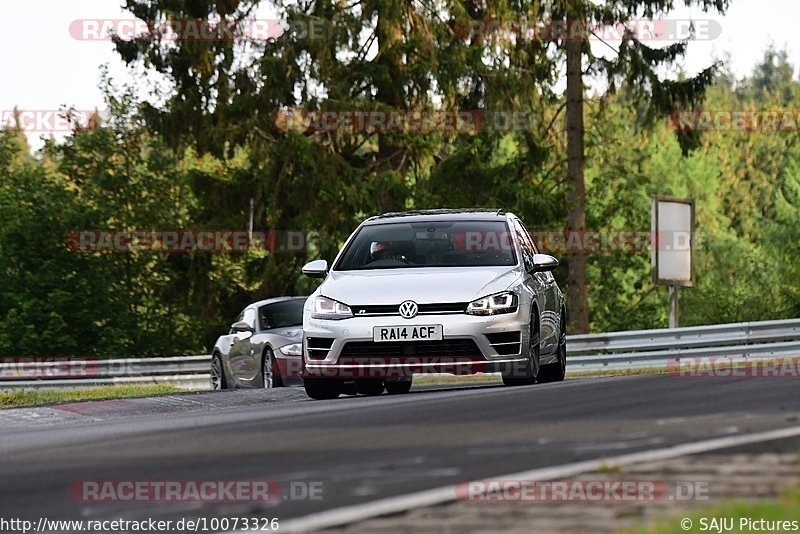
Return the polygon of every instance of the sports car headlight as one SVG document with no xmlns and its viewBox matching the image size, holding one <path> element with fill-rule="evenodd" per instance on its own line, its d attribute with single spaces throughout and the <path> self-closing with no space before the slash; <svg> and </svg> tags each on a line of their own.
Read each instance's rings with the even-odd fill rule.
<svg viewBox="0 0 800 534">
<path fill-rule="evenodd" d="M 319 319 L 338 320 L 353 317 L 353 314 L 349 306 L 334 300 L 321 296 L 315 298 L 313 305 L 312 318 Z"/>
<path fill-rule="evenodd" d="M 516 312 L 518 305 L 518 298 L 516 294 L 512 292 L 503 292 L 476 300 L 470 303 L 467 307 L 467 313 L 474 315 L 492 315 Z"/>
<path fill-rule="evenodd" d="M 302 343 L 292 343 L 294 344 L 285 345 L 279 349 L 282 354 L 289 356 L 298 356 L 302 355 Z"/>
</svg>

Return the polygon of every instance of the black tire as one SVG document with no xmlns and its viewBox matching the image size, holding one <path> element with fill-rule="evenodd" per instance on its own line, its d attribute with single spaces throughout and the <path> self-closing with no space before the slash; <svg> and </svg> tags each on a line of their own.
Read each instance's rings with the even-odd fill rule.
<svg viewBox="0 0 800 534">
<path fill-rule="evenodd" d="M 283 387 L 283 382 L 277 362 L 271 349 L 267 348 L 264 353 L 262 360 L 261 373 L 262 377 L 262 386 L 266 389 L 278 387 Z M 271 373 L 271 378 L 270 385 L 267 385 L 267 376 L 268 372 Z"/>
<path fill-rule="evenodd" d="M 307 394 L 310 398 L 317 400 L 325 400 L 337 398 L 340 394 L 341 385 L 340 380 L 324 378 L 304 378 L 304 387 Z"/>
<path fill-rule="evenodd" d="M 382 394 L 384 390 L 384 381 L 381 379 L 357 379 L 354 381 L 356 393 L 369 396 L 377 396 Z"/>
<path fill-rule="evenodd" d="M 501 373 L 503 381 L 506 386 L 513 386 L 530 385 L 535 384 L 539 373 L 539 332 L 538 311 L 531 316 L 530 327 L 531 331 L 528 352 L 528 356 L 524 364 L 520 364 L 512 365 Z"/>
<path fill-rule="evenodd" d="M 559 335 L 559 345 L 557 351 L 557 361 L 553 363 L 542 366 L 539 375 L 538 381 L 542 383 L 559 382 L 564 380 L 566 372 L 566 331 L 565 316 L 562 312 L 561 323 L 561 329 Z"/>
<path fill-rule="evenodd" d="M 211 389 L 215 391 L 229 389 L 225 378 L 224 369 L 220 355 L 216 353 L 212 356 L 211 367 Z"/>
<path fill-rule="evenodd" d="M 390 380 L 385 381 L 385 386 L 387 393 L 391 395 L 398 394 L 405 394 L 409 392 L 411 388 L 412 384 L 412 378 L 406 378 L 408 379 Z"/>
<path fill-rule="evenodd" d="M 343 382 L 340 387 L 340 392 L 342 395 L 353 396 L 358 395 L 355 388 L 355 384 L 351 381 L 349 382 Z"/>
</svg>

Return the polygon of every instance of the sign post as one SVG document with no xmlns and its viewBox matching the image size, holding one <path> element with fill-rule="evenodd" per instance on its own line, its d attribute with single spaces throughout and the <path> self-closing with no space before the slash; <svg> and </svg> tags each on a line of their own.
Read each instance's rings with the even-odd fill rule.
<svg viewBox="0 0 800 534">
<path fill-rule="evenodd" d="M 694 231 L 695 220 L 694 215 L 694 200 L 660 196 L 654 196 L 652 202 L 651 225 L 652 236 L 651 243 L 651 268 L 653 283 L 657 285 L 669 285 L 669 328 L 678 328 L 678 287 L 690 287 L 694 285 L 693 271 Z"/>
</svg>

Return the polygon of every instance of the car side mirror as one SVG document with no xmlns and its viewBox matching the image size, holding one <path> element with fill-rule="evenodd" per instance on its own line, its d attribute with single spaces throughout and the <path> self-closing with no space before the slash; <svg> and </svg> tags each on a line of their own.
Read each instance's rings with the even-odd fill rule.
<svg viewBox="0 0 800 534">
<path fill-rule="evenodd" d="M 559 263 L 557 259 L 551 255 L 545 254 L 533 254 L 533 267 L 532 272 L 546 272 L 551 271 L 558 267 Z"/>
<path fill-rule="evenodd" d="M 239 321 L 231 324 L 231 329 L 235 332 L 252 332 L 255 330 L 245 321 Z"/>
<path fill-rule="evenodd" d="M 328 266 L 327 261 L 322 259 L 312 261 L 306 264 L 302 269 L 302 273 L 311 278 L 324 278 L 327 274 L 328 270 Z"/>
</svg>

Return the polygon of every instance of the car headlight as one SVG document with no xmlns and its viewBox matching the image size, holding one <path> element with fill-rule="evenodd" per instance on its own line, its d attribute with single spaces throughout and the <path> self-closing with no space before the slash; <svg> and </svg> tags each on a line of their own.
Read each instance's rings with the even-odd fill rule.
<svg viewBox="0 0 800 534">
<path fill-rule="evenodd" d="M 467 307 L 467 313 L 474 315 L 491 315 L 516 312 L 518 305 L 518 298 L 516 294 L 512 292 L 503 292 L 476 300 L 470 303 Z"/>
<path fill-rule="evenodd" d="M 319 319 L 338 320 L 353 317 L 353 314 L 349 306 L 334 300 L 321 296 L 319 296 L 314 299 L 313 305 L 312 318 Z"/>
<path fill-rule="evenodd" d="M 294 344 L 285 345 L 279 349 L 282 354 L 289 356 L 302 356 L 302 343 L 292 343 Z"/>
</svg>

